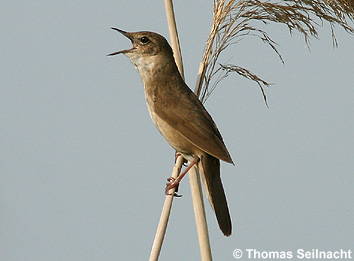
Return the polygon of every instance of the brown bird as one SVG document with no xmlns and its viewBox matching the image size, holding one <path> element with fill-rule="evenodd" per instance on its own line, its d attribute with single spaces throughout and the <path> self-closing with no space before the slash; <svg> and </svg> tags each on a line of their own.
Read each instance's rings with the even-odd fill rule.
<svg viewBox="0 0 354 261">
<path fill-rule="evenodd" d="M 131 40 L 133 48 L 116 52 L 108 55 L 124 54 L 128 56 L 139 72 L 143 82 L 147 106 L 151 117 L 157 128 L 171 146 L 185 158 L 189 161 L 188 169 L 196 164 L 202 174 L 209 200 L 215 212 L 220 229 L 227 236 L 231 235 L 232 227 L 228 206 L 220 176 L 220 160 L 233 164 L 231 157 L 213 120 L 198 98 L 185 83 L 179 72 L 173 56 L 172 48 L 164 37 L 156 33 L 144 31 L 140 32 L 126 32 L 116 28 L 112 28 Z M 187 171 L 185 171 L 176 180 L 172 180 L 167 185 L 166 190 L 176 186 Z"/>
</svg>

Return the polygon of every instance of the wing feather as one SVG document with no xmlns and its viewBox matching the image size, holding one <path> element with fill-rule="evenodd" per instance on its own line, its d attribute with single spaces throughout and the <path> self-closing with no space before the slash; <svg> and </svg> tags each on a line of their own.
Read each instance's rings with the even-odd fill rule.
<svg viewBox="0 0 354 261">
<path fill-rule="evenodd" d="M 184 82 L 184 88 L 173 89 L 174 95 L 171 96 L 165 93 L 163 97 L 175 97 L 165 102 L 159 102 L 155 103 L 155 113 L 163 120 L 201 150 L 215 157 L 230 163 L 233 163 L 230 155 L 224 143 L 221 135 L 211 117 L 197 97 Z"/>
</svg>

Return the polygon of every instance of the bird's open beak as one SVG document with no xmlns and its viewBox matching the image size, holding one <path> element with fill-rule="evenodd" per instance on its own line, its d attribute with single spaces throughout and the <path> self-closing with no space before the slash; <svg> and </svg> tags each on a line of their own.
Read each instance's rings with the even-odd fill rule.
<svg viewBox="0 0 354 261">
<path fill-rule="evenodd" d="M 116 31 L 117 31 L 122 34 L 133 42 L 133 40 L 130 34 L 130 33 L 127 32 L 119 29 L 117 28 L 112 27 L 110 28 Z M 133 47 L 134 48 L 119 51 L 111 53 L 112 54 L 108 54 L 108 56 L 111 56 L 123 53 L 123 54 L 131 51 L 135 48 Z"/>
</svg>

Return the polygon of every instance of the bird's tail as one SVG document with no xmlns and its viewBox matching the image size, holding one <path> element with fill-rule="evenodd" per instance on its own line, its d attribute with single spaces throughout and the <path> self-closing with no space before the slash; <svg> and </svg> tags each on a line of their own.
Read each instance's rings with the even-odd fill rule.
<svg viewBox="0 0 354 261">
<path fill-rule="evenodd" d="M 203 154 L 200 158 L 198 165 L 198 167 L 202 175 L 205 185 L 207 193 L 206 193 L 210 203 L 214 209 L 219 226 L 225 236 L 231 235 L 232 225 L 228 207 L 227 202 L 224 191 L 220 176 L 220 160 L 208 154 Z"/>
</svg>

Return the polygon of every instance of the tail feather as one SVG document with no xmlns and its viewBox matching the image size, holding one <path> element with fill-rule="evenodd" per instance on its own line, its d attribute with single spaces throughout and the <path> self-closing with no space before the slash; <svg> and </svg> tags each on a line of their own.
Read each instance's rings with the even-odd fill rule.
<svg viewBox="0 0 354 261">
<path fill-rule="evenodd" d="M 214 209 L 219 226 L 225 236 L 231 235 L 232 225 L 228 207 L 226 198 L 220 176 L 220 160 L 208 154 L 202 154 L 198 166 L 201 171 L 202 175 L 205 185 L 209 201 L 213 208 Z"/>
</svg>

